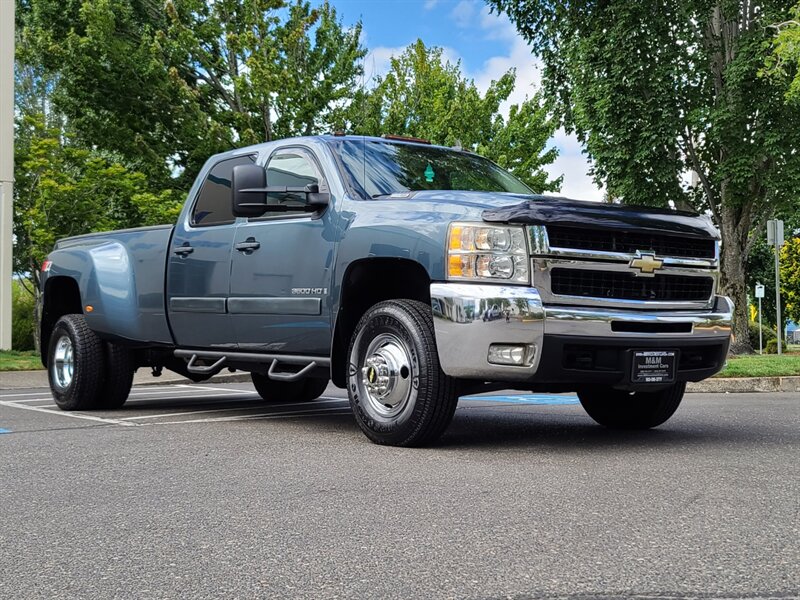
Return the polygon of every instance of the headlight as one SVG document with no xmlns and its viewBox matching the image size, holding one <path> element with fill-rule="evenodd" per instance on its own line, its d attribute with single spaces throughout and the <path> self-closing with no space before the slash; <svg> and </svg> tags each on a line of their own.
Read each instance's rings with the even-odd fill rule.
<svg viewBox="0 0 800 600">
<path fill-rule="evenodd" d="M 529 283 L 529 255 L 525 235 L 525 229 L 521 226 L 490 226 L 473 223 L 451 223 L 448 232 L 448 280 L 504 280 L 516 283 Z"/>
</svg>

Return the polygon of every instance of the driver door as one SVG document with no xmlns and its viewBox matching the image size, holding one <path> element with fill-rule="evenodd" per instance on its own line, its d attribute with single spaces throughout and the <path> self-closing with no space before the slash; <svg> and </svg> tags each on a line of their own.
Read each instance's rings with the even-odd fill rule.
<svg viewBox="0 0 800 600">
<path fill-rule="evenodd" d="M 334 209 L 331 204 L 321 214 L 302 211 L 268 212 L 261 217 L 249 218 L 237 226 L 233 247 L 230 296 L 228 306 L 233 327 L 241 350 L 255 352 L 285 353 L 321 356 L 329 355 L 331 336 L 330 287 L 334 253 Z M 310 149 L 299 146 L 288 146 L 274 150 L 267 160 L 267 186 L 300 187 L 317 183 L 320 193 L 328 193 L 329 189 L 319 162 Z M 268 196 L 268 204 L 279 203 L 300 206 L 307 200 L 303 194 Z"/>
</svg>

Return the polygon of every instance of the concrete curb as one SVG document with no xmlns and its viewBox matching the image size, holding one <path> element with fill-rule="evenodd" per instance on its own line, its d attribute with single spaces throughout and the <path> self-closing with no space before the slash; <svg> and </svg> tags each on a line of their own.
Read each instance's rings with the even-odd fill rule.
<svg viewBox="0 0 800 600">
<path fill-rule="evenodd" d="M 772 392 L 800 392 L 800 377 L 796 376 L 789 377 L 763 377 L 741 378 L 714 378 L 694 383 L 688 383 L 687 392 L 717 393 L 749 393 Z"/>
<path fill-rule="evenodd" d="M 688 383 L 687 392 L 698 393 L 723 393 L 800 392 L 800 376 L 787 377 L 722 378 L 714 378 L 695 383 Z M 35 371 L 8 371 L 0 372 L 0 390 L 28 388 L 45 388 L 49 387 L 46 371 L 39 370 Z M 162 376 L 157 378 L 152 377 L 148 369 L 142 368 L 135 374 L 134 385 L 193 384 L 196 383 L 174 373 L 165 370 Z M 203 383 L 238 383 L 251 381 L 249 373 L 226 373 L 218 375 Z"/>
</svg>

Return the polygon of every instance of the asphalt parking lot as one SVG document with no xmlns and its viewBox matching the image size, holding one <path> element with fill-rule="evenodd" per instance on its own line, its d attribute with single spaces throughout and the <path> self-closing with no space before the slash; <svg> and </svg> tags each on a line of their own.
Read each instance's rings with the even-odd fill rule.
<svg viewBox="0 0 800 600">
<path fill-rule="evenodd" d="M 449 432 L 433 449 L 399 449 L 371 445 L 355 426 L 343 392 L 330 386 L 323 398 L 308 404 L 265 404 L 249 384 L 212 384 L 135 387 L 130 400 L 120 411 L 62 414 L 44 389 L 0 390 L 0 598 L 540 598 L 800 598 L 800 398 L 795 394 L 689 394 L 673 420 L 656 430 L 636 433 L 609 432 L 593 424 L 572 396 L 520 395 L 462 399 Z"/>
</svg>

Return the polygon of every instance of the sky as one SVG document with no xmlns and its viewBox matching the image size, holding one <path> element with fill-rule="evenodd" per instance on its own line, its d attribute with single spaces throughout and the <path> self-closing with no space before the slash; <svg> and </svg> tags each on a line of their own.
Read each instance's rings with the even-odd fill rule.
<svg viewBox="0 0 800 600">
<path fill-rule="evenodd" d="M 512 67 L 517 70 L 516 88 L 502 110 L 507 112 L 509 104 L 518 103 L 534 93 L 539 84 L 540 75 L 536 60 L 525 42 L 505 15 L 493 14 L 482 0 L 331 0 L 345 26 L 361 20 L 363 27 L 362 43 L 370 51 L 365 61 L 365 75 L 369 77 L 385 73 L 389 65 L 389 59 L 419 38 L 427 45 L 443 47 L 445 58 L 454 62 L 460 59 L 462 72 L 474 81 L 481 91 L 485 91 L 492 80 L 496 80 Z M 602 200 L 602 192 L 594 183 L 588 173 L 590 165 L 575 137 L 558 130 L 549 144 L 559 149 L 559 158 L 546 168 L 552 177 L 564 176 L 561 194 L 573 198 L 591 200 Z"/>
</svg>

